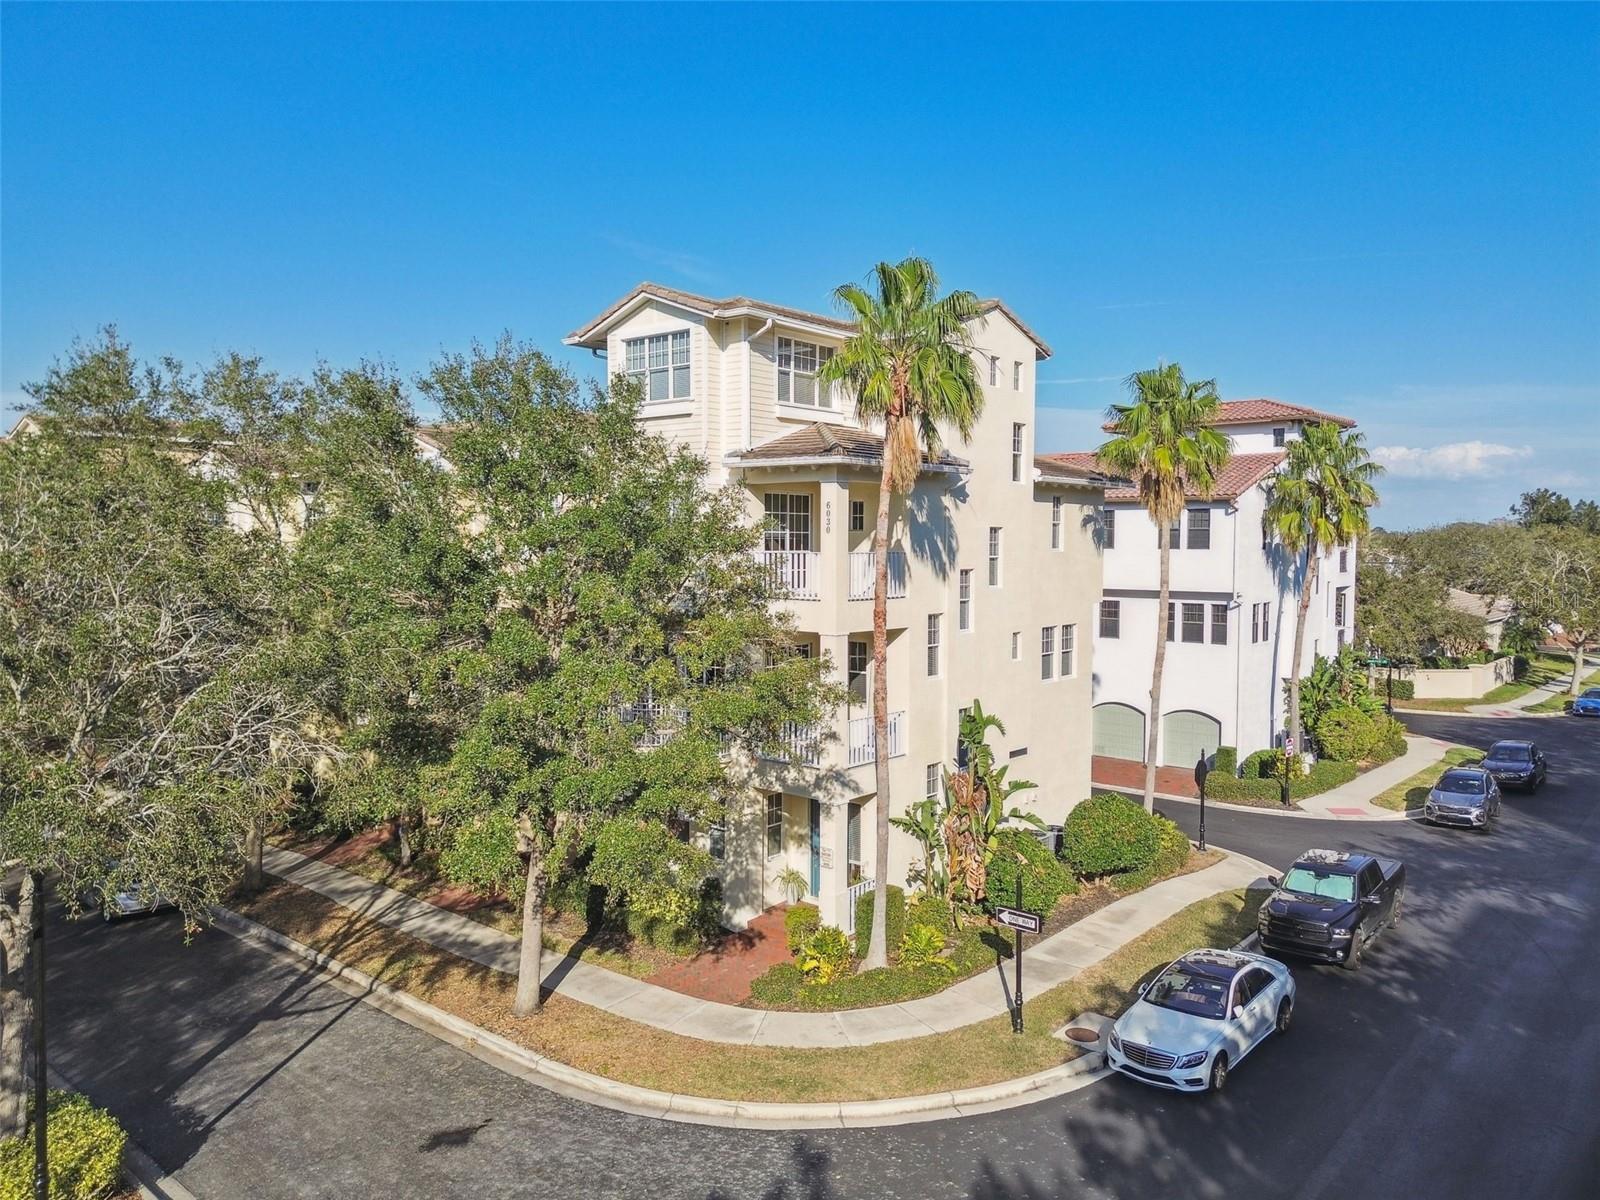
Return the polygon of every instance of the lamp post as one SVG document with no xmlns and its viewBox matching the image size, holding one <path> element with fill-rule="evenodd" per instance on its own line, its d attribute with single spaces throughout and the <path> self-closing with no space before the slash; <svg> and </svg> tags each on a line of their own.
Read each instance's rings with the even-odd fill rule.
<svg viewBox="0 0 1600 1200">
<path fill-rule="evenodd" d="M 1194 769 L 1194 778 L 1198 789 L 1200 805 L 1198 848 L 1202 852 L 1206 850 L 1205 822 L 1206 804 L 1206 781 L 1209 771 L 1209 767 L 1206 755 L 1202 751 Z"/>
<path fill-rule="evenodd" d="M 1282 759 L 1282 773 L 1280 781 L 1280 799 L 1282 806 L 1286 807 L 1290 806 L 1290 767 L 1294 752 L 1294 736 L 1286 734 Z"/>
</svg>

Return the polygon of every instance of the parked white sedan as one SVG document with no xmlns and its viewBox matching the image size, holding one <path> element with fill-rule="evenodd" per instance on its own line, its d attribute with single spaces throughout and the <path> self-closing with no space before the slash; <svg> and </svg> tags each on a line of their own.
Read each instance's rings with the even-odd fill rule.
<svg viewBox="0 0 1600 1200">
<path fill-rule="evenodd" d="M 1271 1033 L 1288 1031 L 1297 987 L 1288 968 L 1273 959 L 1241 952 L 1205 949 L 1188 952 L 1163 970 L 1113 1026 L 1108 1037 L 1107 1064 L 1115 1070 L 1146 1083 L 1182 1091 L 1222 1090 L 1231 1071 Z"/>
</svg>

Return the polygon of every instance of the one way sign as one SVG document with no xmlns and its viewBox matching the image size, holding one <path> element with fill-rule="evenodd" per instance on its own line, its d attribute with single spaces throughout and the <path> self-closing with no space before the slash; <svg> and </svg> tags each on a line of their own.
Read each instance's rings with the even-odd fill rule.
<svg viewBox="0 0 1600 1200">
<path fill-rule="evenodd" d="M 1022 932 L 1037 934 L 1042 930 L 1042 915 L 1019 909 L 997 906 L 994 913 L 996 920 L 1002 924 Z"/>
</svg>

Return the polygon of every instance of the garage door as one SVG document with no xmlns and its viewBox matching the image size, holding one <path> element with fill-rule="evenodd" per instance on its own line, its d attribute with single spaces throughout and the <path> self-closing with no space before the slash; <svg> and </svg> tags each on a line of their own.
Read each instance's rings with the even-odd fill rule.
<svg viewBox="0 0 1600 1200">
<path fill-rule="evenodd" d="M 1162 764 L 1168 766 L 1193 767 L 1202 753 L 1208 758 L 1214 755 L 1220 744 L 1220 723 L 1206 714 L 1190 711 L 1178 711 L 1166 715 L 1163 720 L 1163 743 Z"/>
<path fill-rule="evenodd" d="M 1145 744 L 1144 718 L 1142 712 L 1130 706 L 1106 702 L 1093 708 L 1093 751 L 1094 755 L 1143 761 Z"/>
</svg>

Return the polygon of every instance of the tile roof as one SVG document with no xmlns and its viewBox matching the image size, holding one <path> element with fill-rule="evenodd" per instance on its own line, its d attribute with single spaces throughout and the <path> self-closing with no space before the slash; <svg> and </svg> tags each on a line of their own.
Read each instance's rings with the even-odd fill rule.
<svg viewBox="0 0 1600 1200">
<path fill-rule="evenodd" d="M 1233 455 L 1217 478 L 1209 499 L 1220 500 L 1233 500 L 1264 480 L 1287 457 L 1283 451 Z M 1041 460 L 1059 464 L 1064 467 L 1081 471 L 1099 470 L 1095 452 L 1069 452 L 1040 456 Z M 1138 501 L 1139 491 L 1127 481 L 1117 481 L 1121 485 L 1107 487 L 1106 500 L 1114 502 Z M 1186 494 L 1192 499 L 1205 498 L 1191 488 Z"/>
<path fill-rule="evenodd" d="M 1259 398 L 1222 402 L 1219 406 L 1219 416 L 1212 424 L 1219 426 L 1264 423 L 1279 420 L 1317 422 L 1331 421 L 1345 428 L 1355 427 L 1356 421 L 1350 418 L 1272 399 Z M 1115 426 L 1108 422 L 1102 425 L 1102 429 L 1110 433 Z"/>
<path fill-rule="evenodd" d="M 1065 460 L 1078 456 L 1058 455 L 1040 455 L 1034 457 L 1034 467 L 1040 474 L 1043 482 L 1086 483 L 1096 485 L 1104 484 L 1110 478 L 1093 462 L 1093 455 L 1089 455 L 1089 463 Z"/>
<path fill-rule="evenodd" d="M 655 297 L 709 317 L 714 317 L 746 310 L 824 327 L 846 334 L 854 331 L 855 323 L 831 316 L 772 303 L 745 296 L 736 296 L 718 299 L 645 281 L 636 286 L 584 326 L 568 334 L 564 341 L 569 344 L 590 344 L 598 331 L 614 317 L 641 296 Z M 1016 325 L 1037 347 L 1042 357 L 1049 357 L 1053 351 L 998 297 L 980 301 L 981 312 L 986 315 L 998 310 Z"/>
<path fill-rule="evenodd" d="M 856 427 L 819 423 L 813 423 L 744 451 L 728 453 L 724 461 L 731 465 L 759 465 L 800 460 L 835 461 L 881 462 L 883 440 L 881 436 Z M 948 469 L 961 469 L 968 465 L 965 460 L 943 453 L 935 460 L 930 460 L 928 466 Z"/>
</svg>

